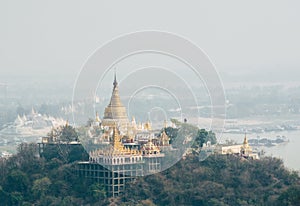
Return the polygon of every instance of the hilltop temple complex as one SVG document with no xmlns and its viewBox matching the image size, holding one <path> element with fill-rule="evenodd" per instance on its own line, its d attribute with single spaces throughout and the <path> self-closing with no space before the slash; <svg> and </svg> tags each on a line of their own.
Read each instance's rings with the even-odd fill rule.
<svg viewBox="0 0 300 206">
<path fill-rule="evenodd" d="M 104 110 L 104 116 L 100 118 L 97 111 L 93 121 L 89 122 L 89 125 L 83 129 L 81 136 L 80 141 L 68 142 L 68 144 L 80 144 L 84 145 L 85 149 L 89 154 L 85 161 L 77 162 L 75 170 L 78 176 L 89 178 L 104 186 L 108 196 L 118 196 L 125 188 L 126 182 L 132 180 L 138 176 L 143 176 L 159 172 L 169 166 L 172 166 L 171 162 L 185 154 L 188 144 L 180 149 L 175 143 L 171 144 L 171 139 L 167 134 L 165 129 L 153 130 L 150 120 L 143 123 L 137 123 L 133 116 L 131 122 L 127 116 L 126 109 L 121 102 L 118 83 L 115 74 L 114 79 L 112 93 L 109 103 Z M 217 144 L 212 146 L 209 141 L 203 144 L 201 151 L 210 154 L 214 153 L 225 154 L 233 154 L 238 155 L 244 158 L 255 159 L 259 158 L 258 154 L 253 152 L 246 136 L 242 144 L 226 145 Z M 52 144 L 61 143 L 49 138 L 43 140 L 39 148 L 41 153 L 44 149 L 45 144 Z M 182 139 L 183 144 L 191 139 L 189 134 Z M 165 120 L 163 128 L 167 128 L 167 123 Z"/>
<path fill-rule="evenodd" d="M 153 130 L 150 121 L 137 124 L 134 117 L 129 121 L 126 110 L 120 99 L 118 84 L 115 74 L 113 85 L 113 89 L 110 101 L 104 112 L 103 118 L 101 120 L 97 112 L 94 122 L 91 123 L 86 135 L 86 139 L 92 142 L 94 147 L 89 152 L 89 161 L 85 162 L 78 162 L 76 172 L 80 175 L 89 178 L 91 178 L 104 185 L 109 196 L 116 196 L 125 189 L 125 182 L 139 176 L 144 176 L 148 174 L 153 174 L 162 170 L 162 161 L 165 156 L 164 151 L 173 149 L 169 143 L 170 139 L 164 131 L 158 130 Z"/>
<path fill-rule="evenodd" d="M 204 144 L 202 150 L 203 151 L 213 151 L 213 152 L 218 154 L 227 155 L 231 154 L 240 156 L 247 159 L 258 159 L 260 158 L 258 153 L 253 151 L 252 147 L 249 145 L 247 135 L 246 137 L 246 133 L 242 144 L 223 144 L 211 145 L 210 142 Z"/>
</svg>

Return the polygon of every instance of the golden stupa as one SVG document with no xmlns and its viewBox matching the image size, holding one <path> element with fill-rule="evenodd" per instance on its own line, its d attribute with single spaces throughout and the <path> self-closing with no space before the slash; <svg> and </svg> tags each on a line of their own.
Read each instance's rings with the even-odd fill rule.
<svg viewBox="0 0 300 206">
<path fill-rule="evenodd" d="M 103 120 L 102 118 L 102 126 L 105 127 L 113 128 L 116 123 L 117 125 L 122 132 L 126 131 L 129 124 L 129 121 L 127 115 L 126 109 L 123 105 L 120 99 L 118 84 L 116 77 L 116 73 L 114 77 L 112 96 L 109 105 L 105 108 Z"/>
</svg>

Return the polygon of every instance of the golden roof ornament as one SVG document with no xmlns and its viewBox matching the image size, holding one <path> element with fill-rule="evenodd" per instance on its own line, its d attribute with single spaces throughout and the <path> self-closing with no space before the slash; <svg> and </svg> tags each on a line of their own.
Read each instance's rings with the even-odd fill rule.
<svg viewBox="0 0 300 206">
<path fill-rule="evenodd" d="M 100 120 L 98 112 L 96 112 L 96 116 L 95 121 L 97 122 L 101 122 L 101 120 Z"/>
<path fill-rule="evenodd" d="M 164 129 L 161 135 L 161 145 L 164 146 L 168 146 L 169 144 L 170 139 L 168 135 L 166 133 Z"/>
<path fill-rule="evenodd" d="M 139 155 L 139 154 L 136 150 L 128 148 L 128 147 L 126 148 L 121 141 L 121 137 L 119 133 L 118 129 L 115 123 L 112 129 L 113 129 L 112 140 L 112 145 L 108 148 L 101 150 L 103 149 L 98 149 L 97 152 L 99 154 L 107 156 L 111 156 L 128 155 Z"/>
<path fill-rule="evenodd" d="M 149 120 L 147 120 L 147 121 L 144 125 L 144 129 L 149 131 L 152 130 L 151 124 Z"/>
<path fill-rule="evenodd" d="M 142 146 L 142 150 L 144 154 L 158 154 L 160 153 L 160 149 L 155 145 L 153 144 L 151 140 L 150 139 L 147 143 Z"/>
</svg>

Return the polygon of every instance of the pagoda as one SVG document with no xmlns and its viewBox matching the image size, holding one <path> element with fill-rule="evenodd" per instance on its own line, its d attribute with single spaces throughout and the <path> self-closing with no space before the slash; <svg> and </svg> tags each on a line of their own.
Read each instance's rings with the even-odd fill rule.
<svg viewBox="0 0 300 206">
<path fill-rule="evenodd" d="M 115 72 L 114 78 L 112 95 L 110 101 L 109 105 L 105 108 L 104 115 L 102 120 L 102 124 L 103 128 L 108 127 L 111 131 L 116 123 L 121 132 L 126 132 L 127 128 L 128 128 L 129 122 L 127 115 L 126 109 L 123 105 L 120 99 L 118 84 Z"/>
</svg>

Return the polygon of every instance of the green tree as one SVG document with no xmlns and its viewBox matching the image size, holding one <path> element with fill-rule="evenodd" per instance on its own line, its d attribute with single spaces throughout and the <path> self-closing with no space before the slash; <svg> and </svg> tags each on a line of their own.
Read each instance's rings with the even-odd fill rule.
<svg viewBox="0 0 300 206">
<path fill-rule="evenodd" d="M 168 127 L 164 129 L 166 133 L 170 139 L 170 144 L 172 144 L 172 143 L 176 138 L 178 134 L 178 128 Z"/>
<path fill-rule="evenodd" d="M 41 198 L 45 196 L 45 195 L 49 190 L 51 183 L 50 179 L 47 177 L 43 177 L 45 178 L 38 179 L 33 182 L 33 184 L 32 191 L 35 197 L 41 197 Z"/>
<path fill-rule="evenodd" d="M 95 183 L 91 185 L 88 190 L 89 196 L 92 197 L 93 202 L 94 201 L 98 201 L 102 200 L 106 198 L 106 192 L 104 186 L 99 184 L 100 183 Z"/>
<path fill-rule="evenodd" d="M 291 187 L 286 191 L 279 196 L 277 203 L 277 205 L 286 205 L 291 206 L 296 205 L 300 205 L 300 186 L 294 186 L 292 187 Z"/>
<path fill-rule="evenodd" d="M 208 142 L 209 140 L 212 144 L 216 144 L 216 138 L 215 134 L 211 131 L 207 131 L 204 129 L 199 129 L 197 133 L 197 135 L 194 142 L 192 146 L 192 148 L 199 149 L 203 146 L 203 144 Z"/>
<path fill-rule="evenodd" d="M 38 157 L 38 145 L 34 143 L 28 143 L 30 144 L 24 143 L 23 143 L 19 145 L 17 149 L 18 153 L 14 157 L 15 166 L 19 167 L 23 172 L 28 173 L 37 173 L 41 172 L 42 168 L 41 165 L 44 163 L 43 160 Z"/>
<path fill-rule="evenodd" d="M 9 193 L 3 190 L 3 188 L 0 184 L 0 202 L 4 205 L 8 205 L 9 203 Z"/>
<path fill-rule="evenodd" d="M 72 141 L 78 141 L 79 139 L 78 140 L 78 135 L 74 127 L 73 127 L 69 125 L 65 125 L 62 130 L 60 138 L 61 141 L 71 142 Z"/>
<path fill-rule="evenodd" d="M 57 128 L 53 128 L 49 134 L 48 132 L 48 138 L 49 136 L 52 141 L 64 142 L 68 142 L 77 141 L 79 140 L 78 135 L 74 127 L 73 127 L 68 124 L 64 125 Z"/>
<path fill-rule="evenodd" d="M 175 127 L 180 127 L 182 124 L 183 123 L 176 119 L 170 119 L 171 122 L 177 126 Z"/>
<path fill-rule="evenodd" d="M 24 196 L 23 198 L 23 193 L 19 192 L 12 192 L 10 195 L 10 203 L 13 205 L 21 205 L 22 201 L 23 203 Z"/>
<path fill-rule="evenodd" d="M 87 161 L 89 157 L 88 154 L 84 148 L 83 145 L 79 144 L 62 144 L 59 143 L 55 144 L 48 144 L 44 145 L 44 148 L 42 153 L 40 154 L 48 161 L 47 166 L 51 166 L 49 164 L 52 159 L 60 160 L 61 161 L 67 163 L 69 163 L 77 161 Z M 57 164 L 59 162 L 53 162 L 53 164 Z"/>
<path fill-rule="evenodd" d="M 20 192 L 24 194 L 26 194 L 29 186 L 29 179 L 26 173 L 23 172 L 18 169 L 14 169 L 16 170 L 12 170 L 8 175 L 5 182 L 5 187 L 4 187 L 7 192 Z"/>
</svg>

